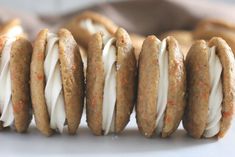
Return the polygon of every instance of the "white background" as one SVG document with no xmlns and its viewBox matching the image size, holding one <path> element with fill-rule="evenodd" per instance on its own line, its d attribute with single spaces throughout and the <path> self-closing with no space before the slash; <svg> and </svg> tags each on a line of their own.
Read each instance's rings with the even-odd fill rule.
<svg viewBox="0 0 235 157">
<path fill-rule="evenodd" d="M 215 139 L 194 139 L 188 136 L 181 126 L 171 137 L 164 139 L 158 137 L 150 139 L 143 137 L 138 131 L 135 120 L 135 116 L 133 113 L 131 120 L 124 132 L 120 135 L 94 136 L 87 127 L 85 120 L 85 116 L 83 115 L 82 124 L 79 128 L 77 136 L 70 136 L 65 133 L 61 135 L 59 134 L 49 137 L 44 136 L 32 125 L 27 134 L 18 134 L 13 131 L 9 130 L 0 133 L 0 157 L 15 156 L 29 157 L 36 156 L 54 156 L 58 157 L 73 156 L 102 156 L 113 157 L 111 156 L 126 157 L 134 156 L 137 157 L 159 157 L 163 156 L 186 157 L 212 157 L 233 156 L 235 147 L 235 129 L 234 120 L 232 127 L 224 138 L 218 141 Z"/>
</svg>

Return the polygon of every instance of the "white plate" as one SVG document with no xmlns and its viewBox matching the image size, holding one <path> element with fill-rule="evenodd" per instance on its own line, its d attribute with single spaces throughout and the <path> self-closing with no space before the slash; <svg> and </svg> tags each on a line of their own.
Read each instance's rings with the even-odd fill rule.
<svg viewBox="0 0 235 157">
<path fill-rule="evenodd" d="M 199 140 L 193 139 L 187 136 L 186 133 L 181 126 L 170 138 L 164 139 L 160 138 L 148 139 L 139 134 L 134 115 L 132 114 L 131 120 L 124 132 L 120 135 L 116 135 L 102 136 L 100 137 L 92 135 L 86 124 L 85 116 L 83 116 L 81 125 L 77 136 L 70 136 L 66 134 L 57 134 L 50 137 L 44 137 L 32 124 L 27 134 L 18 134 L 11 130 L 0 132 L 0 157 L 13 156 L 58 156 L 110 156 L 108 157 L 117 156 L 129 156 L 141 157 L 154 156 L 158 157 L 165 156 L 193 157 L 204 156 L 209 156 L 213 157 L 222 156 L 233 156 L 235 148 L 235 134 L 234 136 L 235 128 L 233 124 L 232 127 L 224 138 L 218 141 L 214 139 L 207 140 L 203 139 Z"/>
</svg>

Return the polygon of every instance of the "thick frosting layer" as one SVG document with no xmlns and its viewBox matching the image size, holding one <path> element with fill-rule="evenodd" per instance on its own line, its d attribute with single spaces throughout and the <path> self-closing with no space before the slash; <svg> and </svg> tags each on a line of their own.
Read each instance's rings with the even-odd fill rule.
<svg viewBox="0 0 235 157">
<path fill-rule="evenodd" d="M 45 96 L 48 111 L 50 118 L 50 127 L 53 129 L 57 129 L 61 132 L 63 132 L 63 130 L 66 118 L 64 106 L 64 100 L 62 87 L 62 83 L 60 71 L 59 58 L 58 38 L 56 34 L 48 33 L 47 40 L 46 50 L 45 54 L 46 56 L 44 63 L 44 71 L 46 79 Z"/>
<path fill-rule="evenodd" d="M 216 54 L 216 49 L 217 48 L 213 47 L 209 49 L 209 69 L 210 83 L 211 89 L 209 97 L 209 105 L 208 116 L 207 125 L 203 135 L 205 137 L 212 137 L 218 134 L 220 130 L 220 122 L 222 115 L 221 113 L 222 107 L 223 94 L 222 87 L 221 78 L 222 70 L 222 66 L 218 56 Z"/>
<path fill-rule="evenodd" d="M 82 20 L 80 23 L 80 26 L 85 29 L 88 30 L 89 33 L 93 34 L 98 32 L 102 32 L 103 34 L 103 39 L 105 42 L 105 43 L 109 40 L 111 36 L 110 34 L 103 25 L 95 23 L 93 23 L 91 19 L 84 19 L 86 20 Z"/>
<path fill-rule="evenodd" d="M 103 100 L 102 127 L 103 131 L 104 129 L 104 134 L 106 135 L 110 132 L 114 132 L 115 111 L 116 97 L 116 52 L 116 48 L 112 44 L 116 41 L 115 38 L 110 38 L 105 45 L 102 54 L 102 58 L 104 66 L 105 81 L 104 86 Z"/>
<path fill-rule="evenodd" d="M 164 123 L 164 119 L 167 102 L 168 90 L 168 55 L 166 39 L 164 39 L 161 43 L 160 48 L 158 61 L 159 63 L 159 70 L 160 74 L 159 79 L 159 83 L 157 101 L 157 115 L 156 124 L 157 128 L 156 129 L 157 133 L 161 133 L 163 128 Z"/>
<path fill-rule="evenodd" d="M 0 119 L 3 123 L 4 128 L 5 127 L 9 126 L 13 123 L 14 119 L 12 103 L 11 98 L 12 93 L 11 90 L 11 85 L 10 66 L 10 58 L 11 48 L 13 44 L 13 43 L 16 39 L 12 34 L 12 37 L 10 37 L 7 39 L 2 51 L 1 61 L 0 66 L 0 88 L 1 86 L 0 95 L 0 103 L 1 115 Z"/>
</svg>

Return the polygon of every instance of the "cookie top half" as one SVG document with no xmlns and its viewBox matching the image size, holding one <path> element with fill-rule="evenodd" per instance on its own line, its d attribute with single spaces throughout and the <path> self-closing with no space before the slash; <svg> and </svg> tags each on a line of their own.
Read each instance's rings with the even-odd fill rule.
<svg viewBox="0 0 235 157">
<path fill-rule="evenodd" d="M 113 37 L 108 40 L 113 40 L 113 45 L 115 49 L 115 62 L 116 84 L 115 82 L 116 90 L 115 115 L 115 132 L 117 133 L 121 132 L 129 121 L 129 117 L 133 108 L 134 103 L 135 99 L 136 79 L 136 61 L 132 44 L 129 36 L 127 32 L 123 29 L 119 28 Z M 87 116 L 88 124 L 91 129 L 95 134 L 99 135 L 103 134 L 102 124 L 103 98 L 105 79 L 105 70 L 104 63 L 108 61 L 104 61 L 102 58 L 103 48 L 105 47 L 105 43 L 104 36 L 100 33 L 96 33 L 98 34 L 93 35 L 89 43 L 88 53 L 87 84 Z"/>
</svg>

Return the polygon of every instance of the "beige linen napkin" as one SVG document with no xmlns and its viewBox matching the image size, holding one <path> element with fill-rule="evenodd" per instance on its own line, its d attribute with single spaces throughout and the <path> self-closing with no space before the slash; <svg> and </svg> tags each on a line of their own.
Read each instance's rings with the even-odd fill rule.
<svg viewBox="0 0 235 157">
<path fill-rule="evenodd" d="M 68 20 L 72 17 L 80 13 L 85 10 L 92 10 L 101 13 L 110 18 L 117 24 L 125 28 L 130 32 L 137 33 L 143 35 L 147 35 L 152 34 L 159 35 L 164 32 L 169 30 L 178 29 L 184 29 L 191 30 L 195 25 L 199 19 L 204 18 L 219 18 L 226 19 L 230 21 L 235 21 L 235 14 L 233 14 L 235 6 L 226 4 L 217 3 L 213 1 L 199 0 L 195 1 L 183 0 L 131 0 L 127 1 L 121 1 L 109 3 L 101 3 L 97 5 L 86 8 L 68 13 L 63 15 L 52 15 L 42 16 L 34 14 L 2 7 L 0 7 L 0 23 L 1 23 L 12 18 L 20 18 L 26 31 L 29 35 L 30 39 L 34 39 L 39 30 L 46 27 L 50 29 L 56 30 Z"/>
</svg>

